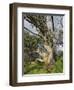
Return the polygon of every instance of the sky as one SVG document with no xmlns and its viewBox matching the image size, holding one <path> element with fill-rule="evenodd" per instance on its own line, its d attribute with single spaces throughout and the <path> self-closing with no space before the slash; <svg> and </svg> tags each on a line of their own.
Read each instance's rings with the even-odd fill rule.
<svg viewBox="0 0 74 90">
<path fill-rule="evenodd" d="M 24 19 L 24 26 L 26 27 L 31 31 L 37 34 L 38 34 L 38 33 L 35 26 L 31 26 L 33 25 Z M 30 34 L 31 34 L 31 33 L 30 32 Z"/>
</svg>

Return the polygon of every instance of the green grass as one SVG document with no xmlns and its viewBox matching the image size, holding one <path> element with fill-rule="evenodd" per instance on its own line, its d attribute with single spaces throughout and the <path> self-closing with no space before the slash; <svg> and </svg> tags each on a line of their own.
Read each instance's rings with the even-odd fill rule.
<svg viewBox="0 0 74 90">
<path fill-rule="evenodd" d="M 63 71 L 63 60 L 62 59 L 64 58 L 60 57 L 57 57 L 57 59 L 54 66 L 50 69 L 50 72 L 53 73 L 62 73 Z"/>
<path fill-rule="evenodd" d="M 45 68 L 45 64 L 43 62 L 39 62 L 35 61 L 31 62 L 31 65 L 29 62 L 25 62 L 26 64 L 24 66 L 24 74 L 40 74 L 53 73 L 62 73 L 63 71 L 63 57 L 56 57 L 56 61 L 55 64 L 47 69 Z"/>
</svg>

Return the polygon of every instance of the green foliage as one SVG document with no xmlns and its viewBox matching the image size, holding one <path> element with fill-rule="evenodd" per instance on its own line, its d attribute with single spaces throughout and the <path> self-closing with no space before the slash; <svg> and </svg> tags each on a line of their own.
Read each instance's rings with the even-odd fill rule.
<svg viewBox="0 0 74 90">
<path fill-rule="evenodd" d="M 46 65 L 42 62 L 35 61 L 31 62 L 32 63 L 27 62 L 24 67 L 24 74 L 39 74 L 43 73 L 41 74 L 50 73 L 62 73 L 63 71 L 63 57 L 62 56 L 60 57 L 57 56 L 56 59 L 56 61 L 54 65 L 46 69 L 45 66 Z"/>
<path fill-rule="evenodd" d="M 54 65 L 50 70 L 51 73 L 62 73 L 63 71 L 63 57 L 58 57 L 57 55 L 56 61 Z"/>
<path fill-rule="evenodd" d="M 24 73 L 27 74 L 36 74 L 47 73 L 47 70 L 42 67 L 44 67 L 44 63 L 38 62 L 33 62 L 30 64 L 26 64 L 24 69 Z"/>
<path fill-rule="evenodd" d="M 24 35 L 24 46 L 25 50 L 29 50 L 30 51 L 38 49 L 37 48 L 38 43 L 43 43 L 43 39 L 42 39 L 39 37 L 37 37 L 33 35 L 31 35 L 27 32 L 25 32 Z"/>
</svg>

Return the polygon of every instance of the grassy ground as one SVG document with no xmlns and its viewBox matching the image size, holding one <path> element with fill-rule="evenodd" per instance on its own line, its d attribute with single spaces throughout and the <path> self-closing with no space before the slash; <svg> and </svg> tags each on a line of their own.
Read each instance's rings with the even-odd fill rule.
<svg viewBox="0 0 74 90">
<path fill-rule="evenodd" d="M 25 62 L 26 64 L 24 66 L 24 74 L 40 74 L 53 73 L 62 73 L 63 71 L 63 58 L 61 57 L 56 57 L 56 61 L 54 65 L 47 69 L 46 68 L 44 63 L 43 62 L 33 61 L 31 63 L 27 62 Z"/>
</svg>

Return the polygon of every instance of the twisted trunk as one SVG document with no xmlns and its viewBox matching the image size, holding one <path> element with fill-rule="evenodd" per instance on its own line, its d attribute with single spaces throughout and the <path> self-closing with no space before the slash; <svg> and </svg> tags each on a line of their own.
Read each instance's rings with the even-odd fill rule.
<svg viewBox="0 0 74 90">
<path fill-rule="evenodd" d="M 44 62 L 46 66 L 47 66 L 54 62 L 53 55 L 53 47 L 52 49 L 53 45 L 53 35 L 52 34 L 54 30 L 54 25 L 53 16 L 49 16 L 49 18 L 46 17 L 48 16 L 40 15 L 35 15 L 27 14 L 24 18 L 30 23 L 32 23 L 35 27 L 39 29 L 38 33 L 39 31 L 38 36 L 44 40 L 44 44 L 43 44 L 45 49 L 46 49 L 47 52 L 43 52 L 45 51 L 41 52 L 40 50 L 36 51 L 41 55 Z M 52 31 L 51 29 L 52 26 Z M 51 26 L 50 25 L 51 22 Z M 48 27 L 49 25 L 50 27 Z M 50 42 L 50 46 L 49 44 Z M 50 19 L 50 20 L 49 21 L 49 19 Z M 48 42 L 49 42 L 49 43 L 48 44 Z"/>
</svg>

